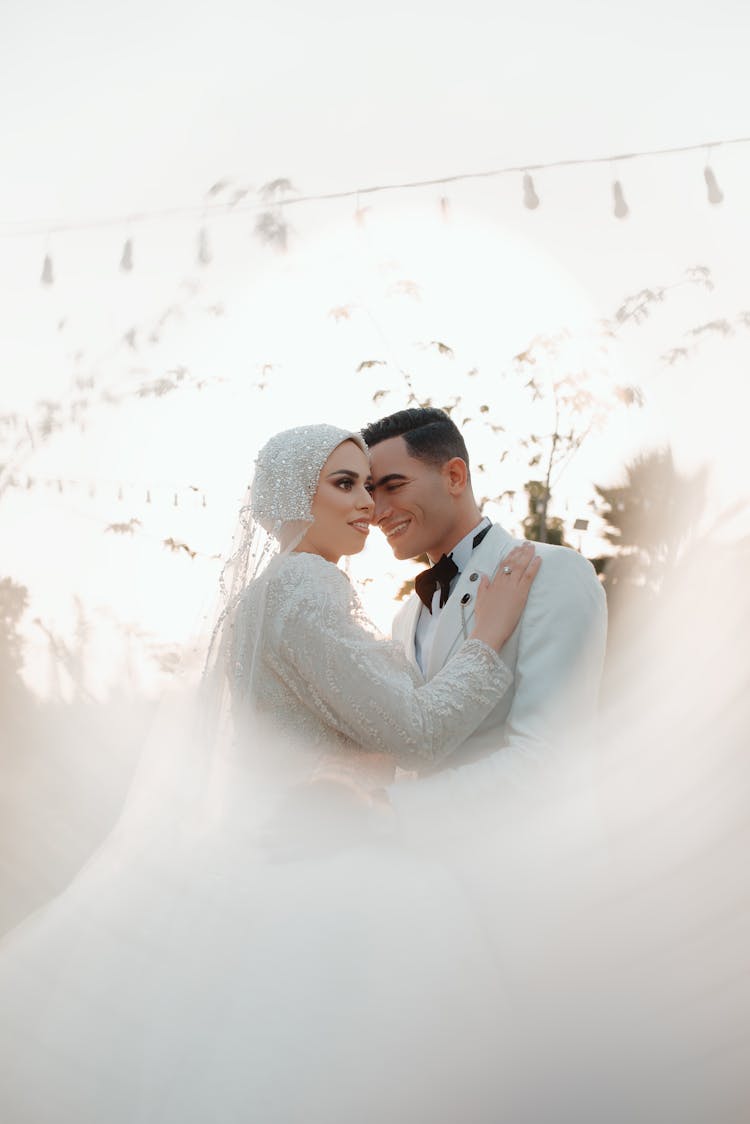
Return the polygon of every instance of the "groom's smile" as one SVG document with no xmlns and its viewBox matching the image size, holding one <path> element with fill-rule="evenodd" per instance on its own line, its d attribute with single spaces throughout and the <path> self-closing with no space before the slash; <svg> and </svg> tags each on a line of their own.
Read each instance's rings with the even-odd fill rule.
<svg viewBox="0 0 750 1124">
<path fill-rule="evenodd" d="M 389 541 L 401 534 L 407 529 L 410 524 L 410 520 L 401 521 L 394 525 L 386 526 L 385 525 L 381 528 L 385 534 Z"/>
<path fill-rule="evenodd" d="M 371 450 L 371 467 L 375 508 L 373 521 L 385 535 L 397 559 L 410 559 L 424 553 L 438 558 L 445 548 L 443 543 L 454 539 L 456 514 L 447 478 L 441 467 L 412 456 L 403 438 L 399 436 L 378 442 Z M 447 550 L 456 544 L 449 541 Z"/>
</svg>

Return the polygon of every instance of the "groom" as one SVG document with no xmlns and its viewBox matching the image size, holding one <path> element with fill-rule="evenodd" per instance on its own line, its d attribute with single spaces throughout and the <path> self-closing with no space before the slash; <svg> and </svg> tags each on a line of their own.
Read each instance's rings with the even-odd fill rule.
<svg viewBox="0 0 750 1124">
<path fill-rule="evenodd" d="M 493 576 L 518 541 L 481 514 L 472 490 L 468 453 L 461 433 L 445 411 L 433 408 L 406 409 L 366 426 L 362 433 L 370 449 L 375 506 L 374 521 L 387 537 L 396 559 L 407 559 L 426 553 L 434 566 L 417 577 L 415 589 L 394 620 L 393 636 L 428 681 L 438 672 L 471 632 L 476 594 L 482 574 Z M 551 745 L 559 745 L 594 716 L 607 637 L 605 595 L 591 564 L 573 549 L 545 544 L 534 544 L 543 561 L 518 628 L 499 654 L 514 673 L 514 684 L 471 738 L 444 763 L 444 767 L 467 766 L 459 771 L 467 781 L 473 773 L 481 786 L 492 772 L 506 773 Z"/>
</svg>

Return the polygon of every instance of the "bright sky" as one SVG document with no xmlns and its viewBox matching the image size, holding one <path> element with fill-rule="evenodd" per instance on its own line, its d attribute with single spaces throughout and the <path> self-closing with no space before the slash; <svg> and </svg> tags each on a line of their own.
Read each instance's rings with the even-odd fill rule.
<svg viewBox="0 0 750 1124">
<path fill-rule="evenodd" d="M 657 360 L 691 328 L 750 309 L 745 251 L 750 242 L 750 145 L 716 148 L 710 159 L 726 199 L 718 208 L 706 203 L 704 152 L 535 173 L 541 206 L 533 213 L 522 208 L 520 175 L 367 197 L 364 227 L 353 222 L 354 199 L 290 208 L 291 252 L 278 256 L 253 239 L 254 213 L 232 213 L 207 223 L 214 261 L 203 270 L 194 263 L 200 215 L 48 235 L 50 227 L 201 204 L 210 185 L 228 177 L 231 191 L 286 177 L 307 194 L 524 164 L 689 144 L 750 135 L 747 6 L 722 0 L 712 6 L 677 3 L 497 5 L 468 2 L 446 19 L 428 2 L 356 6 L 340 3 L 254 5 L 133 0 L 128 6 L 5 1 L 0 76 L 4 172 L 0 188 L 0 356 L 4 412 L 26 413 L 40 397 L 58 400 L 88 378 L 120 395 L 179 369 L 207 385 L 95 408 L 82 432 L 74 426 L 28 453 L 21 440 L 18 478 L 65 480 L 64 487 L 13 488 L 0 499 L 3 572 L 30 586 L 35 614 L 49 629 L 70 636 L 77 595 L 93 621 L 92 648 L 111 653 L 122 624 L 153 634 L 155 644 L 191 633 L 213 586 L 217 563 L 164 550 L 167 535 L 207 555 L 222 550 L 259 441 L 280 426 L 319 419 L 353 426 L 403 404 L 397 365 L 413 371 L 417 388 L 441 402 L 460 392 L 474 411 L 483 398 L 513 434 L 533 424 L 526 400 L 499 378 L 510 358 L 540 332 L 571 330 L 576 363 L 594 362 L 593 325 L 636 289 L 676 283 L 695 264 L 711 267 L 716 289 L 677 288 L 644 326 L 627 328 L 606 359 L 607 370 L 647 391 L 644 411 L 618 413 L 569 470 L 556 498 L 556 510 L 570 518 L 587 514 L 592 482 L 608 483 L 637 448 L 670 439 L 684 468 L 715 461 L 711 516 L 740 495 L 746 457 L 737 420 L 746 408 L 747 330 L 729 338 L 709 330 L 687 362 L 665 369 Z M 371 609 L 384 627 L 403 572 L 374 541 L 354 570 L 370 578 Z M 477 462 L 501 457 L 503 437 L 467 426 Z M 47 647 L 40 627 L 29 624 L 35 681 L 43 682 Z M 518 487 L 532 474 L 522 463 L 504 463 L 494 491 Z M 611 181 L 620 177 L 632 212 L 625 222 L 612 218 Z M 133 239 L 135 269 L 125 276 L 116 267 L 126 236 Z M 141 520 L 137 537 L 104 532 L 108 523 Z M 45 252 L 54 259 L 55 285 L 38 283 Z M 523 515 L 522 505 L 497 512 L 510 526 Z M 436 339 L 451 346 L 453 359 L 425 346 Z M 439 196 L 449 197 L 450 222 L 441 219 Z M 157 342 L 147 338 L 169 308 Z M 354 373 L 364 359 L 388 363 Z M 121 343 L 135 326 L 134 348 Z M 373 406 L 378 388 L 392 393 Z"/>
</svg>

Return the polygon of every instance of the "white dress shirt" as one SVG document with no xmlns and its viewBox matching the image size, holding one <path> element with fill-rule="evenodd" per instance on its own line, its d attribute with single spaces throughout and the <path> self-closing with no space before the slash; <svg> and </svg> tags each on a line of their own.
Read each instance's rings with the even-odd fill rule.
<svg viewBox="0 0 750 1124">
<path fill-rule="evenodd" d="M 426 607 L 422 604 L 415 633 L 415 655 L 418 664 L 424 676 L 428 665 L 432 646 L 442 610 L 440 606 L 440 587 L 434 593 L 430 613 Z M 458 578 L 467 565 L 474 548 L 473 543 L 477 534 L 491 523 L 489 518 L 485 517 L 450 551 L 449 556 L 459 568 L 450 585 L 451 594 Z"/>
</svg>

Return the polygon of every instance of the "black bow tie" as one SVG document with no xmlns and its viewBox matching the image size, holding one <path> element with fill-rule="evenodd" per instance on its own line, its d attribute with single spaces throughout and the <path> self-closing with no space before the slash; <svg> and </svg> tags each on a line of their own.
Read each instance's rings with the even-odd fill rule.
<svg viewBox="0 0 750 1124">
<path fill-rule="evenodd" d="M 415 579 L 415 591 L 430 613 L 432 612 L 432 603 L 435 591 L 439 587 L 441 591 L 440 608 L 444 606 L 450 595 L 450 583 L 460 571 L 450 555 L 443 555 L 437 563 L 432 567 L 421 572 Z M 490 523 L 477 533 L 472 542 L 472 550 L 478 547 L 490 529 Z"/>
<path fill-rule="evenodd" d="M 435 592 L 439 586 L 441 592 L 440 601 L 441 608 L 445 605 L 450 593 L 450 584 L 453 578 L 460 572 L 452 557 L 444 554 L 435 565 L 421 572 L 415 579 L 415 591 L 430 613 L 432 612 L 432 601 Z"/>
</svg>

